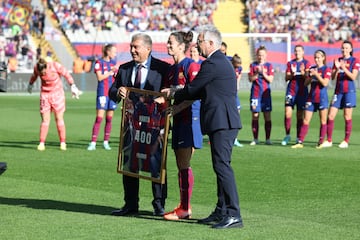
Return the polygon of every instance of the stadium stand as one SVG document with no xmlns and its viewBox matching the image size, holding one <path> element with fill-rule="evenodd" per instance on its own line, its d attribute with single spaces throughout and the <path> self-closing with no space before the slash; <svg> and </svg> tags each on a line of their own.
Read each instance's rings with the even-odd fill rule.
<svg viewBox="0 0 360 240">
<path fill-rule="evenodd" d="M 329 64 L 339 53 L 339 42 L 345 39 L 352 40 L 355 54 L 359 53 L 360 29 L 360 5 L 359 1 L 325 0 L 318 1 L 312 0 L 307 1 L 297 0 L 292 1 L 274 0 L 253 0 L 249 1 L 239 0 L 181 0 L 177 1 L 143 0 L 128 1 L 118 0 L 92 0 L 88 1 L 66 0 L 37 0 L 48 10 L 43 12 L 35 7 L 29 20 L 29 29 L 22 29 L 21 35 L 17 36 L 13 33 L 17 31 L 8 21 L 9 12 L 16 0 L 1 1 L 0 8 L 1 12 L 0 19 L 2 27 L 0 31 L 0 61 L 7 62 L 9 55 L 4 56 L 6 46 L 18 38 L 22 42 L 21 46 L 28 49 L 29 56 L 22 55 L 18 46 L 15 53 L 21 70 L 25 66 L 30 66 L 34 63 L 24 63 L 24 59 L 33 59 L 37 54 L 37 49 L 42 49 L 41 54 L 47 56 L 51 50 L 51 44 L 46 43 L 47 36 L 53 34 L 44 29 L 44 17 L 51 19 L 56 30 L 60 31 L 61 36 L 66 38 L 62 43 L 73 58 L 94 59 L 101 55 L 101 46 L 106 43 L 116 43 L 119 50 L 118 61 L 122 62 L 130 59 L 128 52 L 128 42 L 133 31 L 153 30 L 154 50 L 155 55 L 167 61 L 171 61 L 166 52 L 164 45 L 164 36 L 170 31 L 193 29 L 195 26 L 208 23 L 215 23 L 222 33 L 240 33 L 244 32 L 259 33 L 275 33 L 290 32 L 292 37 L 292 48 L 299 43 L 305 46 L 305 54 L 308 59 L 312 59 L 312 54 L 316 48 L 321 48 L 327 52 Z M 285 48 L 278 45 L 273 45 L 262 38 L 250 47 L 248 43 L 224 38 L 228 45 L 228 56 L 238 52 L 241 56 L 246 70 L 247 54 L 251 54 L 260 44 L 265 44 L 269 51 L 269 61 L 273 61 L 275 65 L 284 65 L 281 56 L 286 56 Z M 239 51 L 248 48 L 250 53 Z M 56 57 L 55 53 L 51 52 L 52 57 Z"/>
<path fill-rule="evenodd" d="M 210 6 L 204 9 L 211 9 L 215 12 L 207 15 L 212 16 L 207 22 L 212 22 L 224 33 L 240 33 L 248 31 L 255 33 L 275 33 L 290 32 L 292 36 L 292 48 L 299 43 L 311 46 L 306 51 L 307 58 L 311 59 L 315 47 L 324 47 L 328 54 L 329 65 L 340 51 L 337 44 L 331 44 L 343 40 L 346 36 L 354 41 L 355 52 L 357 52 L 360 29 L 358 20 L 359 10 L 359 3 L 342 1 L 304 1 L 296 0 L 291 2 L 275 0 L 265 1 L 229 1 L 210 2 Z M 121 6 L 119 21 L 112 26 L 113 30 L 109 33 L 99 27 L 101 34 L 94 30 L 94 23 L 86 23 L 86 28 L 77 30 L 71 29 L 65 30 L 80 55 L 86 57 L 84 49 L 89 49 L 91 44 L 96 45 L 112 41 L 108 39 L 115 39 L 119 43 L 118 49 L 126 51 L 119 56 L 119 62 L 129 58 L 128 49 L 122 43 L 128 42 L 131 31 L 140 30 L 139 26 L 141 17 L 144 16 L 142 9 L 149 7 L 152 11 L 160 9 L 167 9 L 167 3 L 151 5 L 151 1 L 140 1 L 142 8 L 138 7 L 139 0 Z M 228 44 L 228 56 L 238 52 L 243 58 L 244 66 L 249 62 L 252 54 L 260 44 L 266 45 L 269 50 L 269 61 L 273 61 L 278 70 L 282 70 L 287 53 L 285 52 L 286 46 L 279 44 L 273 45 L 265 39 L 258 41 L 250 47 L 247 41 L 239 43 L 240 39 L 236 40 L 223 38 Z M 169 31 L 173 30 L 171 23 L 172 18 L 166 18 L 168 25 L 155 29 L 163 31 Z M 165 48 L 158 47 L 159 54 L 166 58 Z M 178 23 L 179 28 L 184 30 L 191 29 L 188 25 L 182 25 Z M 96 46 L 91 48 L 96 56 L 101 54 Z M 131 28 L 126 24 L 128 19 L 131 12 Z M 108 14 L 108 19 L 113 19 L 118 14 Z M 243 48 L 250 49 L 250 52 L 239 52 Z M 241 23 L 250 21 L 248 26 Z M 191 2 L 196 6 L 196 1 L 185 1 Z M 181 4 L 175 6 L 169 5 L 169 7 L 177 7 Z M 341 16 L 335 21 L 335 16 Z M 328 43 L 324 45 L 317 42 Z M 203 21 L 198 21 L 199 25 Z M 222 16 L 231 16 L 226 18 Z"/>
<path fill-rule="evenodd" d="M 246 33 L 248 30 L 248 23 L 244 21 L 246 14 L 246 8 L 245 1 L 240 1 L 237 0 L 233 1 L 219 1 L 217 10 L 213 13 L 213 22 L 222 33 Z M 251 51 L 244 51 L 244 49 L 250 49 L 249 41 L 245 38 L 239 38 L 229 37 L 223 34 L 223 40 L 227 45 L 227 55 L 230 56 L 237 54 L 242 57 L 242 62 L 243 66 L 249 66 L 251 61 Z M 229 17 L 223 17 L 225 16 L 231 16 Z"/>
<path fill-rule="evenodd" d="M 331 66 L 334 59 L 340 55 L 340 45 L 343 40 L 349 40 L 353 42 L 355 56 L 359 57 L 360 47 L 360 21 L 359 17 L 360 11 L 360 3 L 357 1 L 344 1 L 338 0 L 334 1 L 328 0 L 317 1 L 309 0 L 311 1 L 296 0 L 292 1 L 270 0 L 246 1 L 247 12 L 249 12 L 249 32 L 254 33 L 280 33 L 287 32 L 291 34 L 291 51 L 292 53 L 295 45 L 300 44 L 305 47 L 305 56 L 308 60 L 313 61 L 313 54 L 315 50 L 320 49 L 324 50 L 327 54 L 327 65 Z M 260 39 L 255 45 L 255 49 L 261 45 L 265 45 L 268 50 L 268 60 L 283 71 L 284 65 L 280 59 L 285 59 L 285 43 L 281 44 L 273 44 L 265 39 Z"/>
<path fill-rule="evenodd" d="M 119 33 L 138 31 L 164 31 L 189 30 L 195 27 L 195 26 L 212 22 L 212 15 L 217 5 L 215 0 L 197 1 L 188 1 L 184 0 L 176 1 L 151 1 L 147 0 L 123 1 L 116 0 L 110 1 L 91 1 L 84 3 L 73 0 L 56 1 L 50 0 L 49 6 L 55 14 L 61 27 L 68 35 L 72 43 L 75 37 L 81 42 L 90 42 L 96 40 L 99 42 L 111 42 L 120 37 Z"/>
<path fill-rule="evenodd" d="M 116 59 L 120 62 L 128 61 L 131 57 L 129 53 L 128 46 L 132 32 L 148 30 L 161 33 L 152 35 L 154 46 L 154 55 L 170 62 L 171 58 L 167 55 L 165 42 L 169 31 L 182 30 L 187 31 L 201 24 L 212 23 L 212 16 L 214 11 L 217 7 L 217 1 L 213 0 L 200 1 L 196 0 L 166 1 L 117 1 L 91 1 L 83 4 L 73 0 L 64 0 L 62 1 L 48 1 L 49 6 L 52 10 L 59 24 L 59 26 L 66 35 L 79 56 L 83 59 L 95 59 L 101 55 L 101 47 L 107 43 L 116 43 L 119 54 Z"/>
<path fill-rule="evenodd" d="M 360 11 L 360 5 L 359 1 L 324 0 L 320 1 L 316 1 L 312 0 L 308 1 L 298 0 L 291 1 L 269 0 L 256 0 L 254 1 L 247 1 L 247 7 L 249 14 L 249 28 L 250 32 L 259 33 L 277 33 L 290 32 L 292 37 L 292 41 L 297 42 L 316 42 L 333 43 L 337 41 L 349 40 L 360 41 L 360 21 L 359 17 Z"/>
<path fill-rule="evenodd" d="M 6 63 L 7 65 L 7 70 L 13 72 L 22 72 L 31 71 L 34 65 L 36 56 L 36 47 L 30 34 L 30 31 L 36 31 L 41 37 L 42 31 L 42 26 L 41 14 L 38 14 L 37 9 L 31 10 L 31 5 L 26 5 L 26 1 L 20 4 L 19 2 L 10 0 L 11 1 L 2 1 L 0 5 L 0 13 L 1 11 L 0 20 L 1 25 L 0 38 L 0 60 L 1 64 Z"/>
</svg>

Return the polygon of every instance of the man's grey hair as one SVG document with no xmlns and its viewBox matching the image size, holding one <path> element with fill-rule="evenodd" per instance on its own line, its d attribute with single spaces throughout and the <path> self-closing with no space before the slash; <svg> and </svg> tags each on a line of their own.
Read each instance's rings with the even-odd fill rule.
<svg viewBox="0 0 360 240">
<path fill-rule="evenodd" d="M 220 48 L 221 47 L 222 39 L 221 33 L 219 31 L 214 25 L 202 25 L 196 28 L 196 32 L 199 34 L 203 34 L 204 36 L 204 40 L 212 40 L 216 48 Z"/>
<path fill-rule="evenodd" d="M 150 47 L 151 49 L 152 47 L 152 41 L 151 37 L 147 34 L 143 33 L 137 33 L 132 36 L 131 41 L 132 42 L 136 40 L 141 39 L 144 43 L 145 45 Z"/>
</svg>

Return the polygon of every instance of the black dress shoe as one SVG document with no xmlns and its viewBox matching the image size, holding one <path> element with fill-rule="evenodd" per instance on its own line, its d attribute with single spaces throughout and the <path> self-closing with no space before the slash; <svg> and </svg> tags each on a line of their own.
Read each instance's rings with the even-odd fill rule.
<svg viewBox="0 0 360 240">
<path fill-rule="evenodd" d="M 239 228 L 243 227 L 243 224 L 241 219 L 236 217 L 228 216 L 226 216 L 219 222 L 213 225 L 212 228 L 218 229 L 233 228 Z"/>
<path fill-rule="evenodd" d="M 154 208 L 154 210 L 153 215 L 156 216 L 164 216 L 165 212 L 164 208 Z"/>
<path fill-rule="evenodd" d="M 123 207 L 123 208 L 116 210 L 112 211 L 111 215 L 116 216 L 122 216 L 133 215 L 138 213 L 138 209 L 134 209 L 126 207 Z"/>
<path fill-rule="evenodd" d="M 156 216 L 163 216 L 165 214 L 164 205 L 165 204 L 162 204 L 160 200 L 156 199 L 158 200 L 153 200 L 152 203 L 154 211 L 153 210 L 153 215 Z"/>
<path fill-rule="evenodd" d="M 220 222 L 222 219 L 222 215 L 221 215 L 215 211 L 211 213 L 208 217 L 201 219 L 198 220 L 198 223 L 204 224 L 215 223 Z"/>
</svg>

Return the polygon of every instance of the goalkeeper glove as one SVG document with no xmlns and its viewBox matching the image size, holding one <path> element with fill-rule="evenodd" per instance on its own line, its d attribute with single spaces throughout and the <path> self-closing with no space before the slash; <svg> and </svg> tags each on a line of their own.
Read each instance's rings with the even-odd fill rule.
<svg viewBox="0 0 360 240">
<path fill-rule="evenodd" d="M 33 85 L 29 83 L 27 89 L 28 93 L 30 93 L 31 95 L 32 91 Z"/>
<path fill-rule="evenodd" d="M 75 86 L 77 85 L 73 84 L 71 85 L 71 89 L 72 97 L 78 99 L 79 99 L 79 96 L 83 93 Z"/>
</svg>

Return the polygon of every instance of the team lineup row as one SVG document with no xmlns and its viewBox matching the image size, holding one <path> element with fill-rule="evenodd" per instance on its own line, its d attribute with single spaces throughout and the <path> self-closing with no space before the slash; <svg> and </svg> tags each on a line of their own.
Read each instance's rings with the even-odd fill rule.
<svg viewBox="0 0 360 240">
<path fill-rule="evenodd" d="M 360 62 L 358 58 L 353 57 L 353 47 L 351 42 L 346 40 L 341 44 L 341 56 L 335 60 L 332 67 L 326 66 L 326 54 L 324 50 L 319 49 L 314 52 L 314 59 L 315 65 L 311 65 L 309 61 L 304 58 L 304 47 L 301 45 L 296 45 L 294 49 L 295 58 L 287 63 L 285 78 L 287 85 L 285 96 L 285 108 L 284 125 L 286 135 L 281 143 L 283 145 L 287 145 L 291 139 L 290 134 L 293 110 L 296 108 L 296 125 L 297 133 L 296 144 L 291 148 L 303 148 L 303 143 L 309 129 L 309 125 L 314 112 L 319 112 L 320 122 L 320 131 L 318 143 L 316 148 L 332 147 L 332 138 L 334 126 L 334 121 L 339 109 L 343 109 L 344 113 L 345 127 L 345 135 L 343 140 L 339 145 L 340 148 L 348 148 L 352 127 L 352 114 L 353 110 L 356 106 L 356 88 L 355 83 L 360 67 Z M 253 140 L 249 145 L 257 145 L 259 142 L 258 138 L 259 120 L 259 113 L 263 112 L 265 123 L 266 144 L 271 145 L 270 135 L 271 133 L 271 116 L 272 106 L 270 85 L 274 77 L 274 71 L 271 63 L 266 61 L 267 50 L 264 46 L 260 46 L 256 51 L 257 60 L 250 64 L 249 77 L 249 81 L 252 83 L 250 97 L 250 109 L 252 113 L 252 126 Z M 330 80 L 335 82 L 335 89 L 332 98 L 329 103 L 327 88 Z"/>
</svg>

